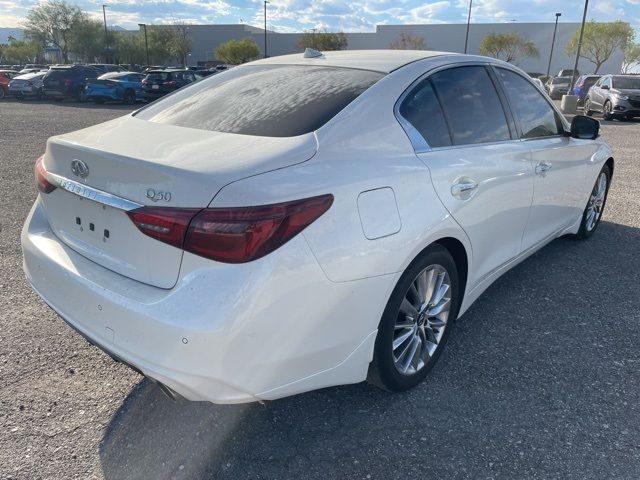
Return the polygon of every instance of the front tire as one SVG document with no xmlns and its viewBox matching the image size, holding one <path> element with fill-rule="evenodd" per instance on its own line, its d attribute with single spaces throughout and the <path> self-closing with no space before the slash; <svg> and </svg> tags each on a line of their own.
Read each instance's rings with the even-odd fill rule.
<svg viewBox="0 0 640 480">
<path fill-rule="evenodd" d="M 421 254 L 404 272 L 393 291 L 381 319 L 376 340 L 373 359 L 369 367 L 368 381 L 380 388 L 390 391 L 403 391 L 415 386 L 423 380 L 437 361 L 448 338 L 451 326 L 457 316 L 459 297 L 459 280 L 456 265 L 450 253 L 441 245 L 432 245 Z"/>
<path fill-rule="evenodd" d="M 610 101 L 606 101 L 603 107 L 603 119 L 606 120 L 613 120 L 614 117 L 612 113 L 612 106 Z"/>
<path fill-rule="evenodd" d="M 586 116 L 590 117 L 592 116 L 594 112 L 591 108 L 591 104 L 590 99 L 586 98 L 585 103 L 583 109 Z"/>
<path fill-rule="evenodd" d="M 611 173 L 608 165 L 605 165 L 600 172 L 590 195 L 582 217 L 580 228 L 574 238 L 581 239 L 586 239 L 591 237 L 595 232 L 600 222 L 605 206 L 611 179 Z"/>
</svg>

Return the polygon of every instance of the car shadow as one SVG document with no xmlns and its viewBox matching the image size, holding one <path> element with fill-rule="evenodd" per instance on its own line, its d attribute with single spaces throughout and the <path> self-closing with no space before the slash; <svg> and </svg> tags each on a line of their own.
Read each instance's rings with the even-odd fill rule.
<svg viewBox="0 0 640 480">
<path fill-rule="evenodd" d="M 329 388 L 262 404 L 222 405 L 169 400 L 152 382 L 141 380 L 110 420 L 99 447 L 102 472 L 106 480 L 146 478 L 370 478 L 435 478 L 520 477 L 591 478 L 629 477 L 627 467 L 639 468 L 628 453 L 640 442 L 636 416 L 628 406 L 637 404 L 640 355 L 637 350 L 640 270 L 640 229 L 602 221 L 595 236 L 583 242 L 559 238 L 498 280 L 456 324 L 443 355 L 424 383 L 405 393 L 391 394 L 364 384 Z"/>
</svg>

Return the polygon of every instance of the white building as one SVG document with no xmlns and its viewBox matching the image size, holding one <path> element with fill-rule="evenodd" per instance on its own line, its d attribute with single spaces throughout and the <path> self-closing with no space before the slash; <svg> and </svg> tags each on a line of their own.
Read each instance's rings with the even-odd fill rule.
<svg viewBox="0 0 640 480">
<path fill-rule="evenodd" d="M 402 31 L 424 38 L 428 49 L 441 51 L 464 52 L 466 24 L 426 24 L 424 25 L 378 25 L 375 32 L 355 33 L 346 33 L 348 40 L 348 49 L 387 49 Z M 528 72 L 546 73 L 554 30 L 554 23 L 497 23 L 493 24 L 471 24 L 467 53 L 478 54 L 481 42 L 488 33 L 518 33 L 524 40 L 533 41 L 540 53 L 539 58 L 524 58 L 517 62 L 519 66 Z M 189 60 L 190 65 L 215 60 L 215 50 L 219 44 L 231 39 L 252 38 L 264 52 L 264 30 L 243 24 L 234 25 L 189 25 L 193 48 Z M 560 69 L 573 67 L 575 58 L 568 57 L 565 53 L 566 46 L 575 32 L 580 27 L 580 23 L 558 23 L 557 33 L 551 66 L 551 74 L 557 74 Z M 301 52 L 297 46 L 301 33 L 281 33 L 267 31 L 267 54 L 273 56 Z M 600 73 L 620 73 L 623 58 L 622 51 L 616 51 L 612 56 L 600 69 Z M 595 66 L 581 57 L 578 69 L 585 73 L 593 73 Z"/>
</svg>

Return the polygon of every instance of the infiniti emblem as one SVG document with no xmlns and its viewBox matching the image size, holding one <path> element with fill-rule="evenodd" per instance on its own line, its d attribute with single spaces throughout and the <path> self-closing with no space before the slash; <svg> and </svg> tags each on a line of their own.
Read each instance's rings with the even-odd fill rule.
<svg viewBox="0 0 640 480">
<path fill-rule="evenodd" d="M 86 178 L 89 173 L 89 169 L 88 165 L 84 162 L 76 159 L 71 162 L 71 170 L 73 174 L 77 176 L 82 178 Z"/>
</svg>

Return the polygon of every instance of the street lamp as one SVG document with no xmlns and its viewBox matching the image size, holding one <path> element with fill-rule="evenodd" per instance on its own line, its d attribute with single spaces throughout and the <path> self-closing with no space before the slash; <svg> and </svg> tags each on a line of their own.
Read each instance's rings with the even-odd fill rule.
<svg viewBox="0 0 640 480">
<path fill-rule="evenodd" d="M 465 42 L 464 52 L 466 55 L 467 51 L 468 39 L 469 34 L 470 22 L 471 13 L 472 5 L 472 0 L 470 0 L 469 3 L 468 18 L 466 31 Z"/>
<path fill-rule="evenodd" d="M 108 55 L 109 45 L 108 34 L 106 18 L 106 7 L 109 5 L 103 4 L 102 6 L 104 23 L 105 39 L 105 62 L 108 63 Z"/>
<path fill-rule="evenodd" d="M 556 17 L 554 30 L 551 48 L 546 76 L 549 77 L 551 64 L 555 41 L 559 17 L 561 16 L 561 13 L 555 13 L 555 17 Z"/>
<path fill-rule="evenodd" d="M 577 69 L 582 43 L 585 24 L 588 6 L 588 0 L 585 0 L 585 4 L 584 9 L 582 21 L 580 33 L 577 49 L 575 61 L 574 68 L 572 72 L 571 80 L 569 86 L 569 95 L 573 92 L 574 83 L 575 79 L 575 73 Z"/>
<path fill-rule="evenodd" d="M 147 35 L 147 25 L 143 23 L 139 23 L 138 26 L 143 28 L 144 30 L 145 43 L 146 53 L 147 67 L 151 66 L 150 65 L 149 54 L 148 42 Z"/>
<path fill-rule="evenodd" d="M 270 3 L 268 0 L 264 0 L 264 58 L 267 58 L 267 4 Z"/>
</svg>

